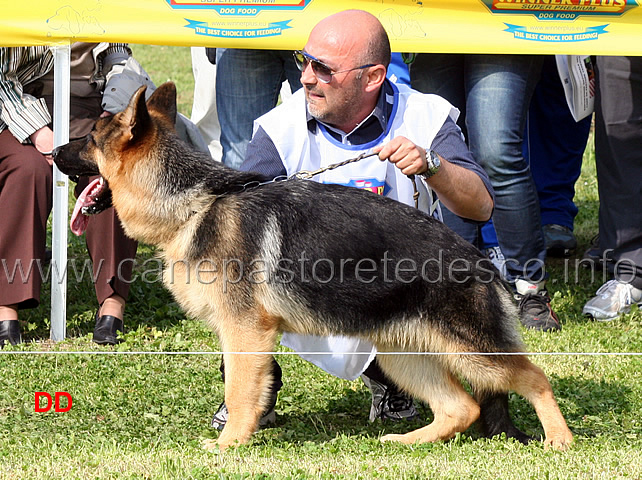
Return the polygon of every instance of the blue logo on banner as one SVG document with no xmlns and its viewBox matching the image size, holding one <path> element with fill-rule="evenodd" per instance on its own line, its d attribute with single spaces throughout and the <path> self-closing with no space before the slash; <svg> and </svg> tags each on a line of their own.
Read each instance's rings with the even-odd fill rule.
<svg viewBox="0 0 642 480">
<path fill-rule="evenodd" d="M 213 37 L 228 38 L 255 38 L 275 36 L 280 35 L 285 29 L 293 28 L 287 25 L 292 19 L 278 22 L 273 22 L 264 27 L 249 29 L 212 28 L 208 26 L 208 22 L 197 21 L 186 19 L 188 23 L 185 27 L 193 29 L 197 35 L 201 35 Z"/>
<path fill-rule="evenodd" d="M 608 24 L 595 27 L 589 27 L 583 32 L 566 33 L 534 31 L 529 31 L 527 27 L 509 24 L 505 23 L 508 28 L 505 31 L 513 33 L 515 39 L 542 42 L 577 42 L 582 41 L 597 40 L 600 34 L 609 33 L 605 30 L 608 26 Z"/>
</svg>

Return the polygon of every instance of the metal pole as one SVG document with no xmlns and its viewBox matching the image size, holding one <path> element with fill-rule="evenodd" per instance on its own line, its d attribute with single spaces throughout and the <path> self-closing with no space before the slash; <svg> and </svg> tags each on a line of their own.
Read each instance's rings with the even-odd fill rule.
<svg viewBox="0 0 642 480">
<path fill-rule="evenodd" d="M 51 325 L 50 336 L 53 341 L 65 340 L 66 332 L 67 269 L 68 178 L 54 164 L 53 171 L 53 207 L 52 230 L 51 306 Z M 54 46 L 54 113 L 53 117 L 54 133 L 54 147 L 66 144 L 69 140 L 70 86 L 70 45 Z"/>
</svg>

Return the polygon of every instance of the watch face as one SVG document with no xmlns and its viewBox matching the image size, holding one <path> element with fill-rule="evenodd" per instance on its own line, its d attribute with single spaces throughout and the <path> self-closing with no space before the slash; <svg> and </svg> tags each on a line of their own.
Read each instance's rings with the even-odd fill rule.
<svg viewBox="0 0 642 480">
<path fill-rule="evenodd" d="M 440 167 L 440 159 L 438 155 L 434 151 L 430 150 L 427 156 L 427 169 L 424 175 L 428 178 L 437 173 Z"/>
<path fill-rule="evenodd" d="M 438 155 L 433 151 L 431 151 L 431 158 L 435 166 L 439 166 L 440 164 L 440 160 Z"/>
</svg>

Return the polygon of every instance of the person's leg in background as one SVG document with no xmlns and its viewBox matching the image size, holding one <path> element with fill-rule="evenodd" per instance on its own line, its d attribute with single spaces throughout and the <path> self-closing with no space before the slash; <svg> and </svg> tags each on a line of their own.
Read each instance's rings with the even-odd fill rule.
<svg viewBox="0 0 642 480">
<path fill-rule="evenodd" d="M 418 54 L 410 65 L 411 87 L 423 93 L 429 93 L 438 95 L 446 99 L 454 106 L 459 109 L 460 113 L 457 123 L 468 143 L 468 136 L 466 124 L 466 116 L 465 65 L 466 59 L 465 55 L 455 54 Z M 462 237 L 477 247 L 481 247 L 480 241 L 479 226 L 475 223 L 469 222 L 455 215 L 442 205 L 441 207 L 443 222 Z"/>
<path fill-rule="evenodd" d="M 486 257 L 490 259 L 493 264 L 504 277 L 505 275 L 505 258 L 502 251 L 501 251 L 492 219 L 491 219 L 482 226 L 480 230 L 480 250 Z"/>
<path fill-rule="evenodd" d="M 629 311 L 633 304 L 642 305 L 642 208 L 642 192 L 640 180 L 642 176 L 642 85 L 642 57 L 599 56 L 596 63 L 597 92 L 595 106 L 595 155 L 600 202 L 599 217 L 599 248 L 613 260 L 608 263 L 609 271 L 614 277 L 599 288 L 597 294 L 584 305 L 583 313 L 601 321 L 612 320 Z"/>
<path fill-rule="evenodd" d="M 6 129 L 0 133 L 0 225 L 0 270 L 0 349 L 4 346 L 5 340 L 14 345 L 22 341 L 18 317 L 18 310 L 24 308 L 35 308 L 39 302 L 42 279 L 36 262 L 42 262 L 45 252 L 47 219 L 52 207 L 52 169 L 44 157 L 31 145 L 23 145 Z"/>
<path fill-rule="evenodd" d="M 520 316 L 525 327 L 547 331 L 561 329 L 559 321 L 550 306 L 550 300 L 544 287 L 546 276 L 545 267 L 546 251 L 536 188 L 528 164 L 522 153 L 522 144 L 527 112 L 536 83 L 539 78 L 543 58 L 539 56 L 521 55 L 466 55 L 466 122 L 471 152 L 488 173 L 495 191 L 496 199 L 493 221 L 499 245 L 506 259 L 505 270 L 507 280 L 514 285 L 520 304 Z"/>
<path fill-rule="evenodd" d="M 233 168 L 238 168 L 244 160 L 246 148 L 252 136 L 254 120 L 277 105 L 282 84 L 286 79 L 290 81 L 300 77 L 300 72 L 294 78 L 294 72 L 286 74 L 285 51 L 234 49 L 217 49 L 216 64 L 216 101 L 221 132 L 221 143 L 223 151 L 223 163 Z M 292 52 L 287 52 L 290 58 Z"/>
<path fill-rule="evenodd" d="M 466 96 L 464 79 L 466 70 L 466 55 L 442 54 L 418 54 L 410 67 L 412 83 L 412 87 L 424 93 L 434 93 L 446 99 L 461 111 L 457 123 L 468 143 L 466 120 Z M 482 226 L 465 220 L 455 215 L 442 205 L 442 214 L 444 223 L 461 236 L 481 250 L 501 272 L 503 268 L 504 257 L 499 246 L 491 220 Z"/>
<path fill-rule="evenodd" d="M 501 250 L 506 259 L 504 272 L 509 282 L 513 283 L 520 301 L 521 320 L 526 327 L 544 330 L 556 330 L 560 328 L 558 319 L 550 307 L 550 300 L 544 289 L 545 272 L 544 265 L 546 254 L 536 189 L 529 167 L 522 154 L 523 134 L 528 106 L 541 70 L 542 57 L 521 55 L 471 55 L 419 54 L 410 69 L 412 86 L 419 91 L 441 95 L 462 111 L 463 115 L 458 122 L 467 139 L 472 154 L 488 173 L 495 190 L 496 200 L 493 221 Z M 473 230 L 476 226 L 451 217 L 445 212 L 443 221 L 463 237 L 479 246 L 479 233 Z"/>
<path fill-rule="evenodd" d="M 524 136 L 523 153 L 530 166 L 537 190 L 548 256 L 568 256 L 573 253 L 577 245 L 573 230 L 574 219 L 579 211 L 573 200 L 575 192 L 574 186 L 581 172 L 582 158 L 587 144 L 591 123 L 591 115 L 576 123 L 569 109 L 562 84 L 559 77 L 555 56 L 551 55 L 545 57 L 541 77 L 537 85 L 530 104 Z"/>
<path fill-rule="evenodd" d="M 207 49 L 204 47 L 191 47 L 192 69 L 195 83 L 192 110 L 190 119 L 197 126 L 208 146 L 210 153 L 215 160 L 220 161 L 222 157 L 222 148 L 220 142 L 220 127 L 217 110 L 216 101 L 216 65 L 211 62 L 205 50 L 213 51 L 213 57 L 215 58 L 215 49 Z"/>
</svg>

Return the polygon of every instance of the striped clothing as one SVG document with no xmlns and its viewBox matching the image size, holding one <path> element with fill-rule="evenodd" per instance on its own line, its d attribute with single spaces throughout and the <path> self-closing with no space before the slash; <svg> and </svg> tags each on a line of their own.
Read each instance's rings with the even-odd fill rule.
<svg viewBox="0 0 642 480">
<path fill-rule="evenodd" d="M 51 119 L 44 100 L 35 98 L 23 92 L 23 86 L 28 83 L 41 77 L 53 68 L 54 59 L 50 48 L 45 46 L 27 47 L 0 48 L 0 132 L 8 128 L 13 135 L 23 144 L 31 134 L 50 123 Z"/>
<path fill-rule="evenodd" d="M 47 93 L 53 93 L 52 85 L 53 81 L 51 73 L 54 61 L 53 54 L 50 47 L 41 46 L 39 47 L 26 47 L 0 48 L 0 132 L 7 129 L 22 143 L 26 142 L 32 133 L 51 123 L 51 117 L 44 99 L 35 97 L 25 92 L 25 87 L 40 78 Z M 72 47 L 71 69 L 72 77 L 72 96 L 88 96 L 92 88 L 96 91 L 98 97 L 102 96 L 107 74 L 111 71 L 114 65 L 124 65 L 132 53 L 126 43 L 94 43 L 90 44 L 74 43 Z M 92 60 L 85 63 L 85 59 Z"/>
</svg>

